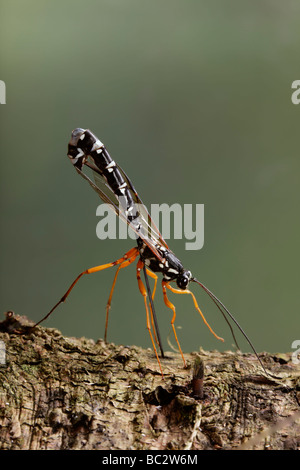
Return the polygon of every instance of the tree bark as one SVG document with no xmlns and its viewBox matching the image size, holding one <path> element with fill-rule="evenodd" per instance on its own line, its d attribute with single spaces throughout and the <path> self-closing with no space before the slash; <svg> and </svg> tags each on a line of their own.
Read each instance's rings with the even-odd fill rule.
<svg viewBox="0 0 300 470">
<path fill-rule="evenodd" d="M 183 368 L 182 360 L 179 354 L 168 352 L 162 361 L 163 379 L 152 350 L 106 344 L 101 340 L 95 342 L 89 339 L 64 337 L 58 330 L 41 327 L 32 328 L 32 324 L 24 317 L 8 315 L 0 326 L 0 449 L 90 449 L 113 450 L 161 450 L 244 449 L 300 449 L 300 368 L 291 359 L 291 354 L 274 354 L 264 353 L 260 355 L 265 367 L 273 376 L 266 375 L 254 355 L 237 352 L 201 351 L 186 355 L 187 368 Z M 204 378 L 193 382 L 194 363 L 204 362 Z"/>
</svg>

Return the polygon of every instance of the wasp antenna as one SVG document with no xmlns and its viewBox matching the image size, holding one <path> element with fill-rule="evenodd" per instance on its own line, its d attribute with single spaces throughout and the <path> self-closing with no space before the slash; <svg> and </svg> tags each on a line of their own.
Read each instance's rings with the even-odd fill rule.
<svg viewBox="0 0 300 470">
<path fill-rule="evenodd" d="M 226 315 L 226 313 L 229 317 L 234 323 L 240 331 L 248 343 L 254 353 L 260 364 L 262 368 L 267 375 L 271 375 L 266 370 L 261 360 L 258 355 L 257 351 L 255 349 L 253 344 L 248 336 L 238 322 L 231 313 L 221 301 L 202 283 L 195 278 L 193 278 L 192 281 L 195 282 L 203 288 L 203 289 L 209 296 L 221 312 L 226 321 L 229 326 L 235 342 L 238 347 L 232 327 L 230 324 Z"/>
<path fill-rule="evenodd" d="M 218 305 L 217 299 L 215 299 L 212 293 L 202 285 L 199 281 L 195 280 L 193 280 L 197 283 L 204 289 L 216 306 L 221 313 L 228 326 L 230 330 L 234 341 L 237 348 L 238 349 L 240 350 L 239 344 L 238 343 L 234 332 L 232 326 L 229 321 L 226 315 L 219 304 Z"/>
</svg>

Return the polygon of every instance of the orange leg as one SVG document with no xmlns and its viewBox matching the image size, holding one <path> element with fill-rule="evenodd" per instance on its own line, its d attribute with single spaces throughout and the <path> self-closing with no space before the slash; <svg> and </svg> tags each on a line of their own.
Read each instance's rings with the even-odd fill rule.
<svg viewBox="0 0 300 470">
<path fill-rule="evenodd" d="M 146 321 L 147 327 L 151 340 L 154 351 L 158 362 L 161 374 L 163 377 L 163 374 L 161 365 L 157 351 L 153 337 L 151 330 L 151 322 L 150 322 L 148 306 L 147 301 L 147 292 L 145 287 L 141 279 L 140 273 L 143 268 L 144 264 L 140 259 L 137 264 L 137 277 L 139 289 L 142 295 L 143 295 L 146 312 Z M 151 312 L 151 318 L 152 316 L 152 311 L 150 308 Z M 152 278 L 152 273 L 150 275 Z"/>
<path fill-rule="evenodd" d="M 169 286 L 167 282 L 163 280 L 162 283 L 162 287 L 164 299 L 164 301 L 167 307 L 170 308 L 173 312 L 173 316 L 171 322 L 171 324 L 176 342 L 177 342 L 178 347 L 183 360 L 184 366 L 185 368 L 186 366 L 186 362 L 178 340 L 174 324 L 176 316 L 176 311 L 175 307 L 169 300 L 167 296 L 166 288 L 169 288 Z"/>
<path fill-rule="evenodd" d="M 38 322 L 34 326 L 39 325 L 43 321 L 47 319 L 50 315 L 59 305 L 65 301 L 76 284 L 83 275 L 88 274 L 94 273 L 123 263 L 128 260 L 134 261 L 139 254 L 138 248 L 135 247 L 130 250 L 121 258 L 113 262 L 97 266 L 86 270 L 79 274 L 73 282 L 67 291 L 63 296 L 55 305 L 46 316 L 45 316 Z"/>
<path fill-rule="evenodd" d="M 108 301 L 106 307 L 106 315 L 105 330 L 104 341 L 107 342 L 107 335 L 108 321 L 109 313 L 111 306 L 111 302 L 115 286 L 120 269 L 124 268 L 128 266 L 134 262 L 136 258 L 136 256 L 132 256 L 134 257 L 128 259 L 124 261 L 119 265 L 115 274 L 113 282 Z"/>
<path fill-rule="evenodd" d="M 214 336 L 219 340 L 224 341 L 224 339 L 220 337 L 216 334 L 208 323 L 199 307 L 195 297 L 193 293 L 191 291 L 187 290 L 176 289 L 169 285 L 167 282 L 163 281 L 162 281 L 164 286 L 166 287 L 174 293 L 181 294 L 189 294 L 192 296 L 194 304 L 195 307 L 200 314 L 204 322 Z"/>
<path fill-rule="evenodd" d="M 148 269 L 146 269 L 148 275 L 154 279 L 155 281 L 153 290 L 152 295 L 152 300 L 154 301 L 155 294 L 157 285 L 157 282 L 158 276 L 154 273 Z"/>
<path fill-rule="evenodd" d="M 157 282 L 158 276 L 150 270 L 146 269 L 147 273 L 150 277 L 154 279 L 154 286 L 152 294 L 152 301 L 154 301 L 155 294 L 157 285 Z M 155 331 L 153 315 L 151 304 L 151 302 L 149 302 L 149 306 L 151 314 L 151 320 L 152 328 L 154 333 L 154 337 L 157 344 L 159 344 L 159 342 L 156 336 L 156 331 Z"/>
</svg>

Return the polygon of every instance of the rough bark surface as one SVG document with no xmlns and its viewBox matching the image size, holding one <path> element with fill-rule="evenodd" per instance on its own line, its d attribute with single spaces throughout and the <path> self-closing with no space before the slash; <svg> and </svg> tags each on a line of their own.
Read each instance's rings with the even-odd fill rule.
<svg viewBox="0 0 300 470">
<path fill-rule="evenodd" d="M 184 370 L 180 355 L 168 351 L 166 359 L 162 360 L 164 379 L 160 375 L 158 365 L 152 350 L 106 344 L 101 340 L 97 342 L 84 338 L 65 338 L 58 330 L 40 327 L 32 329 L 30 322 L 23 317 L 9 316 L 0 324 L 0 337 L 2 348 L 0 371 L 0 449 L 71 449 L 148 450 L 253 449 L 300 449 L 300 367 L 292 362 L 290 354 L 261 354 L 264 365 L 276 378 L 266 376 L 253 355 L 231 352 L 201 351 L 186 356 L 188 367 Z M 193 366 L 196 356 L 204 360 L 205 370 L 202 400 L 193 395 L 192 383 Z"/>
</svg>

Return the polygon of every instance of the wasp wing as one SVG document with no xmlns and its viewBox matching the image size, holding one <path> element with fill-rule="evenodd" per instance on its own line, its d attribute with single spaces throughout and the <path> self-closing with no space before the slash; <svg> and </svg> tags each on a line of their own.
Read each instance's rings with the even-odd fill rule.
<svg viewBox="0 0 300 470">
<path fill-rule="evenodd" d="M 122 168 L 118 164 L 117 166 L 127 184 L 132 196 L 134 201 L 139 205 L 140 213 L 140 217 L 142 218 L 150 236 L 156 239 L 162 245 L 169 250 L 169 248 L 166 242 L 157 227 L 150 215 L 146 207 L 142 201 L 129 178 Z"/>
<path fill-rule="evenodd" d="M 135 203 L 139 204 L 138 209 L 138 219 L 142 227 L 138 228 L 127 218 L 124 209 L 120 205 L 118 198 L 106 181 L 104 176 L 96 166 L 85 159 L 84 166 L 90 169 L 95 183 L 89 176 L 76 166 L 75 167 L 78 174 L 86 180 L 99 196 L 115 213 L 119 217 L 133 229 L 137 236 L 141 238 L 145 244 L 149 247 L 155 256 L 162 262 L 162 257 L 155 245 L 158 243 L 162 244 L 168 249 L 167 245 L 151 218 L 147 210 L 143 204 L 131 182 L 123 170 L 117 165 L 117 166 L 128 186 L 130 192 Z"/>
</svg>

